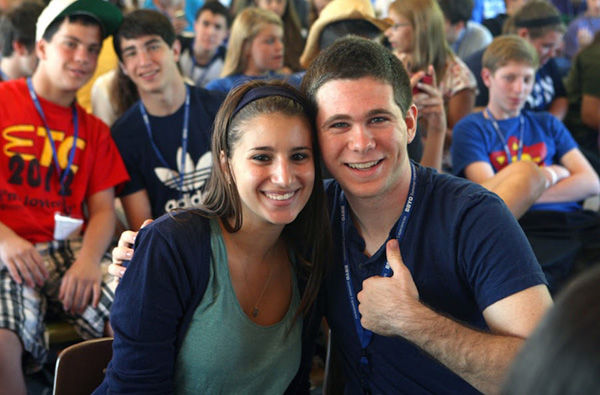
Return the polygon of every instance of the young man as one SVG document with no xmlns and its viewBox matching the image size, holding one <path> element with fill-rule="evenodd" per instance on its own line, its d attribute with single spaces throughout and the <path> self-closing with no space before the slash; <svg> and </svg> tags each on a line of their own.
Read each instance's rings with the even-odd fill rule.
<svg viewBox="0 0 600 395">
<path fill-rule="evenodd" d="M 303 80 L 303 88 L 318 106 L 317 125 L 324 163 L 335 179 L 325 187 L 329 196 L 334 244 L 339 247 L 333 270 L 325 283 L 325 315 L 334 335 L 333 344 L 341 355 L 348 393 L 368 390 L 373 393 L 455 392 L 459 393 L 496 392 L 507 368 L 520 346 L 551 302 L 542 274 L 527 242 L 512 215 L 496 196 L 472 184 L 411 164 L 407 157 L 406 145 L 415 135 L 417 112 L 411 98 L 407 74 L 394 55 L 365 40 L 348 38 L 335 43 L 314 61 Z M 381 277 L 387 259 L 394 274 L 390 277 Z M 364 329 L 374 331 L 371 339 Z"/>
<path fill-rule="evenodd" d="M 208 177 L 211 164 L 210 139 L 213 120 L 225 95 L 185 84 L 177 66 L 180 52 L 180 46 L 168 18 L 156 11 L 138 10 L 126 15 L 122 24 L 114 36 L 114 46 L 122 69 L 135 84 L 141 100 L 131 107 L 112 127 L 112 133 L 131 178 L 119 195 L 131 230 L 137 230 L 146 218 L 155 218 L 170 210 L 197 205 L 201 200 L 203 187 Z"/>
<path fill-rule="evenodd" d="M 224 42 L 228 35 L 230 21 L 230 17 L 227 8 L 217 1 L 205 3 L 198 11 L 194 27 L 194 38 L 188 38 L 180 37 L 182 51 L 179 62 L 184 76 L 194 81 L 196 86 L 204 86 L 209 82 L 220 77 L 224 62 L 226 50 Z"/>
<path fill-rule="evenodd" d="M 0 81 L 6 81 L 31 76 L 37 64 L 37 59 L 34 48 L 35 42 L 35 23 L 44 6 L 39 3 L 30 1 L 25 1 L 9 11 L 0 17 L 0 46 L 1 50 L 0 69 Z"/>
<path fill-rule="evenodd" d="M 536 73 L 533 89 L 525 104 L 525 109 L 536 111 L 548 111 L 561 120 L 565 117 L 568 107 L 568 103 L 560 69 L 555 59 L 557 52 L 561 45 L 565 29 L 560 14 L 552 4 L 539 0 L 531 0 L 506 21 L 504 33 L 518 35 L 531 43 L 538 54 L 540 66 Z M 488 99 L 488 90 L 481 77 L 483 50 L 473 54 L 466 62 L 473 73 L 476 77 L 478 85 L 478 95 L 475 102 L 476 107 L 483 107 L 487 105 Z"/>
<path fill-rule="evenodd" d="M 570 134 L 561 122 L 546 112 L 533 112 L 522 110 L 534 83 L 537 58 L 534 48 L 525 40 L 517 36 L 497 37 L 484 53 L 482 76 L 489 91 L 489 101 L 484 112 L 468 115 L 456 125 L 452 148 L 452 154 L 455 173 L 478 183 L 486 182 L 495 178 L 497 173 L 510 164 L 519 161 L 531 161 L 542 167 L 547 177 L 546 189 L 541 195 L 534 206 L 520 220 L 525 232 L 530 238 L 535 237 L 532 243 L 544 268 L 549 269 L 545 257 L 551 251 L 550 258 L 561 273 L 548 273 L 552 291 L 557 290 L 571 269 L 572 257 L 568 256 L 561 263 L 556 260 L 564 255 L 565 245 L 560 242 L 574 240 L 575 250 L 579 250 L 582 244 L 596 254 L 600 252 L 597 241 L 600 234 L 600 215 L 583 211 L 579 202 L 600 192 L 600 182 L 597 175 L 578 148 Z M 551 241 L 544 248 L 540 248 L 545 239 Z"/>
<path fill-rule="evenodd" d="M 455 54 L 460 58 L 464 60 L 475 52 L 485 48 L 492 40 L 492 36 L 487 28 L 476 22 L 469 20 L 473 9 L 473 0 L 439 0 L 438 2 L 444 15 L 446 38 Z"/>
<path fill-rule="evenodd" d="M 0 157 L 0 347 L 0 381 L 4 392 L 12 394 L 26 394 L 22 370 L 22 355 L 37 363 L 45 362 L 48 347 L 43 338 L 45 306 L 62 308 L 84 337 L 100 336 L 104 333 L 113 293 L 102 281 L 100 262 L 112 237 L 115 223 L 113 187 L 127 180 L 127 173 L 107 128 L 101 121 L 85 112 L 75 101 L 76 91 L 92 76 L 103 36 L 111 34 L 121 21 L 121 12 L 114 6 L 101 0 L 52 0 L 39 16 L 36 28 L 36 53 L 40 62 L 31 79 L 20 79 L 0 84 L 0 143 L 3 153 Z M 86 226 L 82 241 L 79 237 L 81 225 Z"/>
<path fill-rule="evenodd" d="M 335 179 L 326 183 L 336 253 L 332 270 L 323 284 L 323 296 L 318 305 L 332 330 L 332 344 L 340 359 L 346 381 L 346 393 L 458 393 L 497 392 L 507 368 L 521 345 L 551 303 L 544 277 L 526 240 L 510 212 L 497 196 L 474 184 L 416 165 L 407 158 L 407 143 L 414 138 L 418 112 L 411 102 L 411 90 L 408 76 L 401 63 L 392 53 L 376 43 L 361 38 L 345 38 L 337 41 L 312 61 L 301 86 L 318 107 L 316 124 L 324 163 Z M 116 251 L 122 257 L 132 250 L 123 248 Z M 125 246 L 127 239 L 125 235 L 119 244 Z M 392 271 L 384 267 L 387 259 Z"/>
</svg>

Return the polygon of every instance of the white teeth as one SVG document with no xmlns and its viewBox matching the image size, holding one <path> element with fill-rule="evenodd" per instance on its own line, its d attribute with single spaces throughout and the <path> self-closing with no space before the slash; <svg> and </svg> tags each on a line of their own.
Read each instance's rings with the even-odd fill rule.
<svg viewBox="0 0 600 395">
<path fill-rule="evenodd" d="M 378 163 L 378 159 L 374 161 L 362 163 L 348 163 L 348 165 L 350 168 L 357 169 L 366 169 L 375 165 Z"/>
<path fill-rule="evenodd" d="M 288 193 L 283 194 L 271 193 L 265 193 L 266 195 L 269 199 L 278 200 L 286 200 L 290 198 L 294 195 L 295 192 L 290 192 Z"/>
</svg>

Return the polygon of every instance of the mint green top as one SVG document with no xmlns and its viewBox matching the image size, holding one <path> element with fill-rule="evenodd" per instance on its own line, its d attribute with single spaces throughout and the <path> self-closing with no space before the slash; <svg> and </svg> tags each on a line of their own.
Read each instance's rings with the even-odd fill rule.
<svg viewBox="0 0 600 395">
<path fill-rule="evenodd" d="M 255 323 L 245 314 L 238 302 L 231 280 L 227 260 L 227 254 L 219 225 L 214 219 L 211 223 L 211 243 L 212 257 L 209 278 L 205 294 L 195 311 L 177 357 L 175 369 L 175 386 L 177 394 L 283 394 L 300 366 L 301 346 L 302 318 L 296 319 L 292 330 L 288 331 L 299 303 L 299 294 L 295 275 L 292 269 L 293 286 L 291 303 L 286 314 L 280 322 L 269 326 L 262 326 Z"/>
</svg>

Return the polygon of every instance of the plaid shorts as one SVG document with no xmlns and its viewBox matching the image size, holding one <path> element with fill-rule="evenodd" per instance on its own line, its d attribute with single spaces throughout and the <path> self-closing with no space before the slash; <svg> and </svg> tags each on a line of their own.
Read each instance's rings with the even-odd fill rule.
<svg viewBox="0 0 600 395">
<path fill-rule="evenodd" d="M 109 318 L 109 312 L 114 296 L 116 282 L 112 281 L 112 277 L 103 270 L 104 276 L 101 286 L 101 297 L 97 308 L 88 306 L 81 315 L 74 315 L 66 313 L 62 310 L 62 305 L 58 298 L 62 277 L 74 261 L 76 254 L 81 249 L 81 240 L 72 240 L 68 241 L 56 241 L 36 244 L 36 248 L 44 259 L 49 275 L 42 287 L 31 288 L 23 284 L 18 284 L 13 280 L 4 264 L 0 261 L 0 327 L 15 332 L 19 337 L 26 353 L 24 360 L 29 369 L 45 362 L 48 354 L 48 345 L 44 337 L 44 318 L 47 312 L 54 312 L 62 316 L 75 327 L 80 336 L 85 339 L 102 336 L 104 331 L 105 323 Z M 110 257 L 106 254 L 101 263 L 104 268 L 110 262 Z"/>
</svg>

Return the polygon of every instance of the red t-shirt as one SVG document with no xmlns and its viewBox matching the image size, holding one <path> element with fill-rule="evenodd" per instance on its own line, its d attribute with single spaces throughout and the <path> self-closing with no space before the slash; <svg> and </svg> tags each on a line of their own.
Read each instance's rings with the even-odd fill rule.
<svg viewBox="0 0 600 395">
<path fill-rule="evenodd" d="M 24 79 L 0 83 L 0 185 L 0 221 L 26 240 L 34 243 L 53 240 L 54 214 L 63 211 L 63 196 L 59 195 L 60 185 L 59 178 L 54 166 L 53 154 L 45 126 L 32 101 Z M 94 193 L 111 188 L 129 179 L 127 173 L 107 126 L 97 118 L 76 105 L 78 117 L 78 137 L 74 159 L 70 174 L 66 179 L 64 200 L 70 216 L 76 218 L 84 218 L 82 205 Z M 54 140 L 62 172 L 66 168 L 73 143 L 74 127 L 71 107 L 64 107 L 48 101 L 38 96 Z"/>
</svg>

